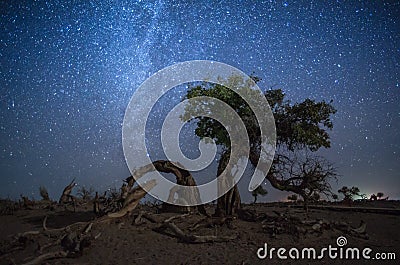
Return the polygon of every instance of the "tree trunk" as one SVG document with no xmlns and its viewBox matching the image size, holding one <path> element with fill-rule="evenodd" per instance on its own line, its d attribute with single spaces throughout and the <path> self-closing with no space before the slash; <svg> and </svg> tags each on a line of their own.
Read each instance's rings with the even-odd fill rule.
<svg viewBox="0 0 400 265">
<path fill-rule="evenodd" d="M 173 173 L 176 177 L 177 184 L 184 186 L 193 186 L 197 186 L 195 181 L 189 171 L 183 169 L 183 166 L 176 162 L 172 163 L 171 161 L 163 160 L 157 160 L 152 163 L 135 170 L 134 174 L 136 180 L 145 174 L 152 171 L 156 170 L 160 172 L 169 173 Z M 182 198 L 186 198 L 187 202 L 190 203 L 200 202 L 200 194 L 197 187 L 190 190 L 190 194 L 183 194 Z M 169 199 L 167 200 L 173 202 L 175 193 L 180 194 L 180 186 L 176 186 L 170 190 Z M 197 208 L 200 213 L 207 215 L 204 205 L 198 205 Z M 167 207 L 171 206 L 171 204 L 165 203 L 164 205 Z M 182 206 L 178 206 L 174 205 L 174 206 L 183 208 Z"/>
<path fill-rule="evenodd" d="M 230 189 L 227 193 L 218 198 L 217 203 L 217 207 L 215 211 L 215 216 L 228 216 L 235 215 L 240 207 L 241 201 L 239 191 L 237 185 L 234 185 L 234 187 Z M 230 150 L 226 150 L 221 156 L 219 163 L 217 175 L 218 177 L 218 192 L 226 185 L 233 181 L 233 177 L 229 174 L 222 178 L 220 176 L 227 166 L 230 158 Z"/>
<path fill-rule="evenodd" d="M 309 212 L 309 206 L 308 208 L 309 202 L 309 200 L 307 196 L 303 196 L 304 205 L 304 209 L 306 213 L 307 217 Z"/>
<path fill-rule="evenodd" d="M 254 196 L 254 199 L 253 204 L 256 204 L 257 200 L 257 196 L 258 195 Z"/>
</svg>

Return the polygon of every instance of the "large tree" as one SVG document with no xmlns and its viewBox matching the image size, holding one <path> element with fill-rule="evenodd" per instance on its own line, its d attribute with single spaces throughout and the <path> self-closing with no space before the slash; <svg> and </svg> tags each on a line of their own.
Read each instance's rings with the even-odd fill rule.
<svg viewBox="0 0 400 265">
<path fill-rule="evenodd" d="M 330 138 L 328 132 L 333 126 L 330 116 L 336 112 L 332 104 L 324 101 L 318 102 L 314 100 L 307 99 L 300 103 L 292 104 L 285 96 L 281 89 L 266 90 L 264 94 L 270 106 L 275 119 L 277 152 L 274 158 L 271 169 L 266 177 L 273 187 L 280 190 L 289 191 L 301 194 L 304 189 L 296 183 L 288 181 L 289 175 L 282 178 L 277 169 L 282 161 L 280 154 L 288 152 L 294 152 L 301 150 L 318 151 L 321 147 L 330 148 Z M 252 165 L 256 166 L 260 157 L 261 141 L 261 134 L 257 120 L 254 114 L 247 103 L 232 90 L 219 84 L 202 83 L 189 88 L 186 97 L 188 99 L 200 96 L 206 96 L 220 99 L 232 107 L 238 114 L 246 127 L 250 142 L 250 150 L 249 159 Z M 222 152 L 220 157 L 217 175 L 219 176 L 228 164 L 231 148 L 231 144 L 228 133 L 218 121 L 205 117 L 196 117 L 197 125 L 195 132 L 200 138 L 207 137 L 214 139 L 216 143 L 221 146 Z M 217 204 L 216 215 L 232 215 L 240 206 L 240 195 L 236 185 L 223 196 L 219 198 Z M 249 93 L 255 93 L 250 81 L 234 76 L 225 82 L 229 85 L 233 83 L 236 87 L 240 86 Z M 195 106 L 189 105 L 186 111 L 190 113 Z M 251 78 L 257 83 L 260 79 L 253 76 Z"/>
</svg>

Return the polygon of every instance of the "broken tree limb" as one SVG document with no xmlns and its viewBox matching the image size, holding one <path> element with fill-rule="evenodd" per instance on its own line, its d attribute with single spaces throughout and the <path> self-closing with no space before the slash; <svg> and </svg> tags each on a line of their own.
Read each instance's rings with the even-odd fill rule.
<svg viewBox="0 0 400 265">
<path fill-rule="evenodd" d="M 61 243 L 61 239 L 63 238 L 58 238 L 56 241 L 48 243 L 49 244 L 42 245 L 38 245 L 38 253 L 41 254 L 42 254 L 44 250 L 49 248 L 55 246 L 59 245 Z"/>
<path fill-rule="evenodd" d="M 185 233 L 178 227 L 172 222 L 168 222 L 164 223 L 161 229 L 170 229 L 176 237 L 184 242 L 189 243 L 201 243 L 220 242 L 224 242 L 236 239 L 237 235 L 231 236 L 224 236 L 204 235 L 206 236 L 193 235 Z"/>
<path fill-rule="evenodd" d="M 71 194 L 72 190 L 75 186 L 76 184 L 74 183 L 75 179 L 75 177 L 70 184 L 65 187 L 61 196 L 59 200 L 59 202 L 60 204 L 70 202 L 68 201 L 73 200 L 73 198 Z"/>
<path fill-rule="evenodd" d="M 160 232 L 164 234 L 171 235 L 171 234 L 167 233 L 165 233 L 165 230 L 169 229 L 172 233 L 172 237 L 173 236 L 176 237 L 182 241 L 182 242 L 191 243 L 201 243 L 220 242 L 224 242 L 232 240 L 236 238 L 237 237 L 236 235 L 232 236 L 220 236 L 208 235 L 202 236 L 189 234 L 184 232 L 177 226 L 171 221 L 182 218 L 186 217 L 190 214 L 184 214 L 180 215 L 176 215 L 164 220 L 163 224 L 154 231 Z"/>
<path fill-rule="evenodd" d="M 226 224 L 228 225 L 228 228 L 232 220 L 232 217 L 207 217 L 203 219 L 202 219 L 194 224 L 191 228 L 188 229 L 191 231 L 193 231 L 199 228 L 207 228 L 219 226 Z"/>
<path fill-rule="evenodd" d="M 172 221 L 173 220 L 183 218 L 189 216 L 189 214 L 183 214 L 181 215 L 177 215 L 170 217 L 164 221 L 164 223 L 168 223 Z"/>
<path fill-rule="evenodd" d="M 88 226 L 89 222 L 77 222 L 64 227 L 58 228 L 49 229 L 46 224 L 47 222 L 47 216 L 45 216 L 42 226 L 43 230 L 43 234 L 47 235 L 48 236 L 56 236 L 63 233 L 67 233 L 75 229 L 77 229 L 80 227 Z M 41 232 L 39 231 L 38 231 L 39 233 Z"/>
<path fill-rule="evenodd" d="M 366 224 L 362 219 L 360 225 L 358 228 L 352 228 L 350 231 L 357 234 L 362 234 L 366 232 Z"/>
</svg>

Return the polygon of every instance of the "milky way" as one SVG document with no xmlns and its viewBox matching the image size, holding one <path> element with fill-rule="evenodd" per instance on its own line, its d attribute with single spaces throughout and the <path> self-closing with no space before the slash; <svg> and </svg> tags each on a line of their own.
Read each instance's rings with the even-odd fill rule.
<svg viewBox="0 0 400 265">
<path fill-rule="evenodd" d="M 123 157 L 121 141 L 121 125 L 125 109 L 135 89 L 153 73 L 177 62 L 199 59 L 220 61 L 236 67 L 249 74 L 253 72 L 262 78 L 261 88 L 282 88 L 291 100 L 298 101 L 308 97 L 319 100 L 333 100 L 333 104 L 338 110 L 333 119 L 332 148 L 322 151 L 336 166 L 340 174 L 339 185 L 358 185 L 363 193 L 382 191 L 394 198 L 400 198 L 400 15 L 400 4 L 395 2 L 373 1 L 314 1 L 247 1 L 83 1 L 1 1 L 0 76 L 0 196 L 16 197 L 21 193 L 37 197 L 39 185 L 46 185 L 52 196 L 56 196 L 71 178 L 76 177 L 79 184 L 103 189 L 120 185 L 120 180 L 129 174 Z M 166 105 L 179 102 L 182 93 L 178 91 L 168 97 Z"/>
</svg>

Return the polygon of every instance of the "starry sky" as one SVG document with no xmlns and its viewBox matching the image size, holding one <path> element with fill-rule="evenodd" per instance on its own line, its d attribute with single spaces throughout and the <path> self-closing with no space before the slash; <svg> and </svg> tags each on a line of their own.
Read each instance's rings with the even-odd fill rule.
<svg viewBox="0 0 400 265">
<path fill-rule="evenodd" d="M 190 60 L 214 60 L 229 64 L 249 74 L 253 72 L 263 80 L 258 85 L 263 89 L 282 88 L 291 101 L 300 101 L 306 98 L 332 100 L 338 111 L 333 118 L 332 148 L 321 151 L 337 168 L 341 176 L 334 188 L 345 185 L 358 187 L 367 195 L 381 191 L 391 198 L 400 200 L 400 3 L 396 1 L 160 1 L 0 1 L 0 197 L 17 198 L 21 193 L 38 199 L 38 186 L 47 186 L 51 197 L 57 199 L 63 188 L 75 176 L 79 185 L 101 190 L 121 186 L 121 180 L 129 175 L 122 151 L 121 131 L 124 112 L 134 91 L 144 80 L 157 71 L 178 62 Z M 154 110 L 155 116 L 161 115 L 182 99 L 185 91 L 180 88 L 165 96 Z M 288 196 L 268 188 L 271 193 L 263 200 L 278 200 Z M 251 197 L 242 184 L 241 190 L 244 201 L 249 201 Z M 151 130 L 151 137 L 157 137 L 157 130 Z"/>
</svg>

